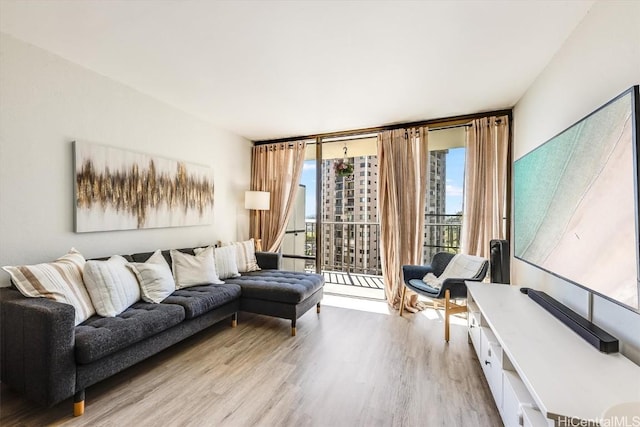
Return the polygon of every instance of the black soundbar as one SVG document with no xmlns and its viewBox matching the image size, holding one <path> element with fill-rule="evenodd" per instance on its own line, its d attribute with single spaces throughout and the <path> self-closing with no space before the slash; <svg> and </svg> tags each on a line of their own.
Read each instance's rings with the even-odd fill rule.
<svg viewBox="0 0 640 427">
<path fill-rule="evenodd" d="M 619 351 L 619 341 L 608 333 L 581 316 L 545 293 L 541 291 L 530 289 L 527 294 L 533 300 L 561 321 L 584 339 L 600 351 L 606 353 L 615 353 Z"/>
</svg>

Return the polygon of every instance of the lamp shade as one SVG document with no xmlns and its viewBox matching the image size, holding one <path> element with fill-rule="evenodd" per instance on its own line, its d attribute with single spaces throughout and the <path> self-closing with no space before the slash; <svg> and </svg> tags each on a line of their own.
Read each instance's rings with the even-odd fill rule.
<svg viewBox="0 0 640 427">
<path fill-rule="evenodd" d="M 245 191 L 245 209 L 258 210 L 270 210 L 270 193 L 262 191 Z"/>
</svg>

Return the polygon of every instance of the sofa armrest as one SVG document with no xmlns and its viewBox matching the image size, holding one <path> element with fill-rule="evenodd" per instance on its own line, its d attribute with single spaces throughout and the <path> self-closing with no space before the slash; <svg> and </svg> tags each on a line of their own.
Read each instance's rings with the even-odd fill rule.
<svg viewBox="0 0 640 427">
<path fill-rule="evenodd" d="M 256 251 L 255 253 L 258 264 L 261 269 L 280 269 L 282 260 L 282 254 L 278 252 L 264 252 Z"/>
<path fill-rule="evenodd" d="M 0 328 L 1 364 L 0 373 L 2 381 L 35 402 L 48 406 L 55 404 L 75 394 L 76 370 L 74 351 L 75 309 L 70 305 L 43 298 L 26 298 L 14 289 L 2 288 L 0 292 Z"/>
</svg>

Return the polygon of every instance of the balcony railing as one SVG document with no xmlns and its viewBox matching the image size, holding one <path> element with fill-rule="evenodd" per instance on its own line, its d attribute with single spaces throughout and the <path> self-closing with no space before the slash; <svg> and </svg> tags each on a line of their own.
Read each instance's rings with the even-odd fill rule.
<svg viewBox="0 0 640 427">
<path fill-rule="evenodd" d="M 435 253 L 443 251 L 457 253 L 460 251 L 460 247 L 462 220 L 462 215 L 456 214 L 425 214 L 425 228 L 424 253 L 424 258 L 425 262 L 429 262 Z"/>
<path fill-rule="evenodd" d="M 380 229 L 378 223 L 324 221 L 322 225 L 322 239 L 320 248 L 315 247 L 316 222 L 306 222 L 306 255 L 313 256 L 317 253 L 316 249 L 322 252 L 322 270 L 361 274 L 378 276 L 382 274 L 379 250 Z"/>
<path fill-rule="evenodd" d="M 322 234 L 321 247 L 316 249 L 316 222 L 306 221 L 306 227 L 305 256 L 314 258 L 318 252 L 322 251 L 322 261 L 321 270 L 326 271 L 361 274 L 375 276 L 380 276 L 382 272 L 379 249 L 380 245 L 380 223 L 326 221 L 322 223 Z M 425 262 L 429 262 L 435 253 L 445 251 L 457 253 L 460 249 L 460 243 L 462 220 L 462 215 L 442 214 L 425 214 L 425 236 L 423 254 Z M 306 260 L 305 271 L 315 271 L 315 260 L 311 258 Z"/>
</svg>

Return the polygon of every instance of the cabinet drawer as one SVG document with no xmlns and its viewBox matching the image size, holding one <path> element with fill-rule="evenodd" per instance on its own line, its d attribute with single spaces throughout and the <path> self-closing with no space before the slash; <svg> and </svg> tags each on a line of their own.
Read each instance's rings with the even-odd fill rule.
<svg viewBox="0 0 640 427">
<path fill-rule="evenodd" d="M 524 384 L 518 374 L 512 371 L 505 370 L 503 373 L 503 395 L 502 416 L 505 427 L 519 427 L 521 421 L 523 409 L 525 407 L 537 409 L 536 403 Z"/>
<path fill-rule="evenodd" d="M 547 419 L 543 416 L 541 412 L 535 409 L 531 408 L 524 407 L 522 408 L 523 416 L 523 427 L 548 427 L 549 423 Z"/>
<path fill-rule="evenodd" d="M 502 349 L 495 336 L 490 329 L 486 327 L 481 328 L 481 356 L 479 359 L 481 364 L 491 391 L 495 400 L 497 408 L 502 412 Z"/>
<path fill-rule="evenodd" d="M 469 312 L 476 313 L 480 313 L 479 307 L 477 305 L 473 300 L 469 299 L 468 298 L 467 305 L 467 311 Z"/>
<path fill-rule="evenodd" d="M 469 335 L 479 360 L 481 359 L 481 336 L 480 321 L 481 315 L 478 313 L 470 312 L 468 320 L 469 324 Z"/>
</svg>

